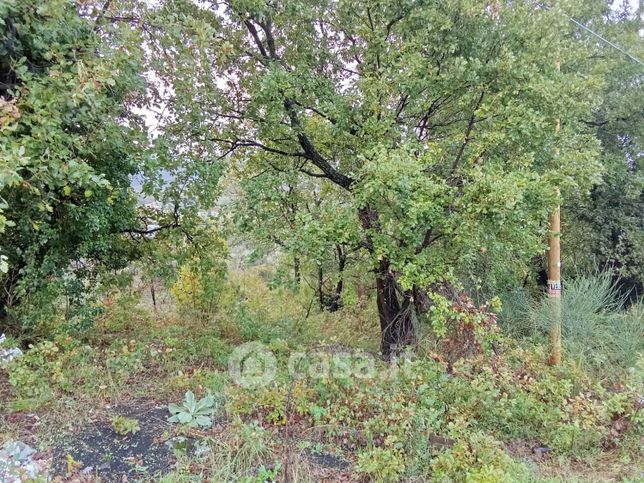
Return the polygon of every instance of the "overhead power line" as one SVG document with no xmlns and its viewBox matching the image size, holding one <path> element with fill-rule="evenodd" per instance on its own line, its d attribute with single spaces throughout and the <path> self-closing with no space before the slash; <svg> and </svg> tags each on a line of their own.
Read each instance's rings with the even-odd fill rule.
<svg viewBox="0 0 644 483">
<path fill-rule="evenodd" d="M 639 59 L 633 55 L 623 49 L 619 46 L 612 42 L 608 40 L 599 34 L 590 29 L 590 28 L 571 17 L 567 16 L 571 22 L 580 27 L 601 40 L 605 43 L 617 50 L 628 57 L 632 60 L 641 65 L 644 66 L 644 62 Z"/>
</svg>

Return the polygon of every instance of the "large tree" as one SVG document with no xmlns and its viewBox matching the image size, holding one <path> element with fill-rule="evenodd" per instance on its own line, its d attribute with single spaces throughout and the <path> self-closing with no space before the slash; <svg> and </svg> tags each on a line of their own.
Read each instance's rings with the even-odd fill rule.
<svg viewBox="0 0 644 483">
<path fill-rule="evenodd" d="M 584 54 L 584 46 L 572 40 L 563 2 L 555 9 L 544 9 L 541 2 L 457 0 L 355 1 L 260 1 L 196 2 L 167 0 L 147 19 L 151 40 L 151 66 L 168 92 L 166 120 L 175 132 L 182 131 L 185 138 L 218 155 L 220 162 L 242 165 L 248 177 L 261 177 L 272 170 L 296 173 L 317 182 L 322 194 L 343 199 L 340 216 L 354 228 L 338 235 L 338 242 L 358 247 L 370 257 L 381 328 L 382 352 L 386 355 L 413 340 L 415 314 L 424 293 L 443 282 L 453 281 L 456 273 L 483 252 L 499 257 L 527 259 L 542 250 L 548 209 L 557 203 L 557 186 L 564 195 L 589 186 L 599 171 L 594 137 L 578 133 L 576 120 L 590 112 L 597 78 L 567 68 Z M 556 136 L 553 126 L 555 117 L 562 118 L 562 131 Z M 554 69 L 556 58 L 562 61 L 561 74 Z"/>
<path fill-rule="evenodd" d="M 601 161 L 605 171 L 602 180 L 585 196 L 571 198 L 563 205 L 564 241 L 564 260 L 573 271 L 588 271 L 610 269 L 621 279 L 622 289 L 640 297 L 644 292 L 644 191 L 644 177 L 642 171 L 642 155 L 644 151 L 644 109 L 643 94 L 644 66 L 605 42 L 598 40 L 584 30 L 580 32 L 594 44 L 594 52 L 587 62 L 603 75 L 605 81 L 600 96 L 601 102 L 588 117 L 580 119 L 581 127 L 594 133 L 601 142 Z M 627 3 L 613 7 L 606 2 L 592 2 L 580 20 L 633 55 L 644 58 L 644 49 L 641 36 L 641 7 L 633 12 Z"/>
<path fill-rule="evenodd" d="M 133 32 L 103 23 L 104 3 L 85 2 L 79 11 L 74 3 L 66 0 L 7 0 L 0 2 L 0 233 L 0 255 L 3 259 L 0 276 L 0 324 L 9 324 L 8 311 L 19 302 L 33 302 L 37 292 L 48 284 L 61 282 L 60 274 L 73 267 L 92 271 L 100 265 L 121 266 L 130 258 L 129 248 L 124 244 L 122 232 L 139 226 L 136 216 L 136 199 L 130 189 L 130 176 L 138 171 L 146 139 L 141 121 L 128 110 L 142 91 L 144 83 L 139 71 L 142 57 L 139 41 L 126 39 Z"/>
</svg>

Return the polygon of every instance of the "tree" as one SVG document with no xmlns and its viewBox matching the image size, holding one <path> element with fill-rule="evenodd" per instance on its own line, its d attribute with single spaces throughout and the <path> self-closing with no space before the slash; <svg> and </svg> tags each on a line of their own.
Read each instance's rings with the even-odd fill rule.
<svg viewBox="0 0 644 483">
<path fill-rule="evenodd" d="M 423 294 L 438 284 L 448 282 L 485 248 L 504 256 L 528 259 L 543 249 L 546 230 L 546 213 L 557 202 L 554 185 L 566 193 L 587 188 L 599 173 L 594 137 L 578 133 L 574 120 L 591 112 L 597 78 L 566 69 L 586 52 L 571 41 L 557 42 L 570 28 L 560 9 L 543 10 L 538 2 L 496 2 L 493 10 L 486 1 L 469 0 L 354 2 L 306 1 L 230 1 L 215 5 L 169 0 L 151 14 L 150 24 L 164 25 L 164 32 L 153 33 L 151 64 L 162 84 L 171 86 L 169 117 L 174 128 L 205 149 L 218 151 L 220 163 L 247 166 L 258 179 L 273 170 L 291 172 L 316 182 L 323 195 L 343 200 L 342 214 L 353 229 L 336 240 L 351 245 L 356 232 L 374 275 L 381 330 L 381 349 L 385 356 L 414 340 L 414 323 Z M 555 137 L 552 127 L 553 118 L 562 117 L 562 131 Z M 555 49 L 564 66 L 560 74 L 553 69 Z M 556 145 L 562 153 L 553 161 Z"/>
<path fill-rule="evenodd" d="M 256 176 L 256 163 L 246 163 L 242 170 L 233 172 L 232 177 L 237 179 L 238 189 L 232 196 L 232 206 L 237 230 L 246 235 L 247 240 L 262 254 L 276 249 L 292 258 L 293 275 L 292 279 L 296 287 L 300 285 L 303 279 L 314 288 L 321 310 L 337 311 L 342 304 L 342 295 L 345 285 L 345 274 L 359 244 L 358 234 L 351 224 L 351 217 L 342 216 L 343 211 L 351 208 L 343 198 L 341 192 L 331 194 L 336 188 L 330 183 L 320 186 L 318 182 L 302 175 L 298 172 L 287 172 L 272 169 L 261 176 Z M 313 271 L 313 283 L 306 277 Z"/>
<path fill-rule="evenodd" d="M 36 293 L 48 285 L 65 283 L 58 275 L 73 268 L 79 276 L 94 273 L 99 266 L 120 267 L 135 254 L 122 236 L 124 231 L 138 227 L 135 198 L 130 189 L 130 176 L 138 171 L 146 140 L 144 126 L 127 108 L 136 101 L 144 85 L 139 69 L 141 58 L 140 41 L 128 41 L 128 30 L 102 26 L 102 9 L 85 2 L 81 13 L 67 0 L 10 0 L 0 3 L 0 184 L 0 252 L 6 263 L 5 275 L 0 274 L 0 320 L 9 325 L 8 311 L 19 302 L 35 302 Z"/>
<path fill-rule="evenodd" d="M 564 205 L 563 222 L 567 224 L 564 255 L 572 269 L 590 271 L 610 269 L 621 279 L 622 290 L 641 295 L 644 289 L 644 182 L 641 164 L 644 128 L 644 107 L 641 103 L 644 68 L 614 48 L 582 31 L 592 44 L 593 56 L 588 60 L 605 80 L 600 96 L 601 102 L 588 117 L 580 119 L 581 127 L 591 132 L 601 141 L 601 161 L 605 171 L 602 180 L 583 196 L 576 196 Z M 644 57 L 639 30 L 641 9 L 632 13 L 626 4 L 617 9 L 611 9 L 605 2 L 588 12 L 582 20 L 612 41 L 640 58 Z"/>
</svg>

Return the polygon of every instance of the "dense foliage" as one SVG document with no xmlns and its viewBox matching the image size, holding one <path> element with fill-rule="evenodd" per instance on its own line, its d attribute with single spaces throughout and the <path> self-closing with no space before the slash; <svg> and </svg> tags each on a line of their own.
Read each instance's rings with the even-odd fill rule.
<svg viewBox="0 0 644 483">
<path fill-rule="evenodd" d="M 605 85 L 599 97 L 601 101 L 589 118 L 582 118 L 582 123 L 602 142 L 601 161 L 605 171 L 601 182 L 593 188 L 589 195 L 581 198 L 574 197 L 564 207 L 564 229 L 569 229 L 566 260 L 578 270 L 611 269 L 620 278 L 624 291 L 631 291 L 634 296 L 642 296 L 644 285 L 644 216 L 644 188 L 641 162 L 643 141 L 644 111 L 641 100 L 643 72 L 641 66 L 605 44 L 600 44 L 597 51 L 603 62 L 597 62 L 594 68 L 603 72 Z M 603 12 L 605 20 L 603 24 L 597 23 L 603 33 L 641 57 L 640 23 L 637 17 L 630 14 L 627 6 L 622 6 L 620 10 Z"/>
<path fill-rule="evenodd" d="M 0 0 L 0 481 L 8 481 L 206 481 L 404 481 L 640 481 L 644 424 L 644 228 L 641 162 L 643 117 L 640 10 L 602 0 L 542 2 L 534 0 L 198 0 Z M 561 206 L 564 296 L 554 300 L 543 295 L 549 212 Z M 563 339 L 562 362 L 546 358 L 553 317 Z M 620 45 L 610 45 L 577 22 Z"/>
<path fill-rule="evenodd" d="M 512 257 L 525 262 L 542 250 L 545 213 L 557 201 L 554 185 L 559 185 L 565 195 L 588 189 L 601 171 L 593 138 L 577 129 L 577 119 L 591 115 L 600 81 L 591 71 L 579 76 L 585 46 L 568 41 L 568 24 L 559 10 L 545 11 L 535 5 L 497 4 L 492 12 L 483 2 L 450 2 L 443 3 L 346 4 L 329 2 L 229 3 L 223 10 L 181 2 L 167 2 L 154 14 L 152 22 L 167 26 L 151 47 L 159 50 L 151 64 L 171 89 L 173 127 L 209 152 L 218 152 L 221 159 L 238 166 L 246 188 L 271 197 L 270 178 L 275 171 L 293 179 L 291 187 L 307 176 L 314 196 L 330 205 L 336 215 L 317 223 L 299 212 L 297 228 L 309 250 L 322 238 L 364 250 L 375 273 L 384 352 L 389 353 L 393 346 L 411 342 L 417 303 L 433 285 L 451 282 L 472 266 L 481 252 L 496 259 Z M 552 127 L 556 116 L 562 117 L 563 130 L 557 137 Z M 569 67 L 559 73 L 553 68 L 557 56 Z"/>
<path fill-rule="evenodd" d="M 136 225 L 136 200 L 130 192 L 130 175 L 137 173 L 145 145 L 142 127 L 126 106 L 143 86 L 139 71 L 141 52 L 140 45 L 128 43 L 111 28 L 98 35 L 100 19 L 82 17 L 71 2 L 61 1 L 3 1 L 0 5 L 0 144 L 2 163 L 0 167 L 0 253 L 3 259 L 2 289 L 0 295 L 0 317 L 8 323 L 8 310 L 20 303 L 46 307 L 63 294 L 82 298 L 82 279 L 61 277 L 72 268 L 84 273 L 95 271 L 99 266 L 120 267 L 131 257 L 120 233 Z M 49 290 L 44 301 L 38 298 Z"/>
<path fill-rule="evenodd" d="M 102 424 L 119 433 L 139 426 L 144 433 L 159 420 L 116 420 L 122 407 L 139 407 L 148 397 L 169 408 L 165 415 L 172 420 L 157 435 L 161 446 L 187 435 L 195 439 L 199 454 L 185 446 L 176 449 L 176 470 L 163 481 L 257 481 L 269 471 L 276 477 L 298 481 L 362 479 L 369 481 L 549 481 L 587 481 L 595 478 L 637 480 L 641 467 L 641 439 L 644 429 L 642 359 L 622 365 L 609 357 L 615 352 L 602 348 L 601 330 L 583 337 L 584 348 L 593 345 L 597 372 L 588 372 L 577 362 L 587 354 L 568 351 L 561 367 L 545 367 L 546 347 L 533 342 L 521 345 L 509 337 L 498 341 L 497 352 L 478 353 L 450 364 L 425 336 L 418 348 L 393 364 L 374 358 L 379 342 L 376 332 L 365 340 L 363 333 L 376 315 L 359 311 L 320 312 L 306 317 L 306 297 L 295 297 L 292 291 L 269 289 L 269 274 L 244 272 L 225 288 L 236 296 L 223 298 L 213 319 L 205 324 L 202 318 L 189 318 L 184 311 L 155 314 L 124 294 L 111 305 L 84 342 L 64 335 L 37 345 L 7 367 L 13 395 L 9 403 L 13 411 L 41 411 L 42 417 L 54 422 L 49 437 L 59 438 L 61 419 L 83 431 L 83 416 L 64 407 L 53 409 L 58 400 L 92 412 L 92 437 Z M 275 380 L 261 387 L 240 387 L 227 370 L 233 343 L 263 340 L 278 360 Z M 351 471 L 317 472 L 317 458 L 352 467 Z M 10 436 L 21 427 L 0 412 L 0 438 Z M 577 306 L 594 303 L 582 294 L 599 290 L 591 280 L 575 297 Z M 570 333 L 571 324 L 565 324 L 564 342 L 571 349 L 580 332 Z M 136 476 L 160 479 L 151 469 L 132 469 Z M 296 376 L 288 370 L 293 354 L 300 358 Z M 77 474 L 81 468 L 62 469 L 69 478 Z M 83 450 L 75 446 L 69 451 L 78 459 Z M 121 446 L 133 437 L 125 435 L 116 440 Z M 107 409 L 96 401 L 110 401 Z"/>
</svg>

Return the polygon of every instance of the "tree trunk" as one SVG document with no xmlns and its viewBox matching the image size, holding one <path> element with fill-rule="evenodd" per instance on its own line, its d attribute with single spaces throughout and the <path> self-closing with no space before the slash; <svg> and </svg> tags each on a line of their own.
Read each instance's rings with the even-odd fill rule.
<svg viewBox="0 0 644 483">
<path fill-rule="evenodd" d="M 400 293 L 394 276 L 389 269 L 389 264 L 388 260 L 381 260 L 376 276 L 377 304 L 381 330 L 381 351 L 384 358 L 389 359 L 405 346 L 412 345 L 416 341 L 414 323 L 414 310 L 413 297 L 411 291 Z M 402 296 L 402 303 L 398 297 Z"/>
<path fill-rule="evenodd" d="M 25 266 L 21 264 L 20 266 L 14 267 L 10 271 L 5 277 L 0 286 L 0 334 L 4 333 L 11 334 L 17 333 L 20 328 L 14 316 L 10 313 L 11 309 L 16 303 L 15 294 L 16 288 L 20 279 L 20 267 Z"/>
<path fill-rule="evenodd" d="M 323 270 L 320 264 L 317 271 L 317 291 L 320 310 L 324 310 L 326 305 L 323 284 Z"/>
<path fill-rule="evenodd" d="M 338 310 L 342 306 L 341 300 L 343 288 L 344 270 L 345 269 L 347 256 L 340 244 L 336 244 L 336 250 L 338 258 L 338 279 L 329 309 L 329 311 L 333 312 Z"/>
<path fill-rule="evenodd" d="M 421 315 L 426 313 L 431 307 L 431 302 L 428 295 L 426 290 L 420 288 L 415 284 L 412 289 L 413 301 L 415 309 L 417 315 Z"/>
<path fill-rule="evenodd" d="M 8 314 L 7 313 L 7 303 L 4 296 L 0 296 L 0 334 L 4 333 L 6 329 L 5 328 L 5 324 L 7 323 L 6 319 Z"/>
<path fill-rule="evenodd" d="M 342 305 L 342 300 L 341 300 L 344 283 L 344 271 L 346 264 L 347 256 L 340 244 L 336 244 L 336 249 L 338 261 L 338 279 L 333 291 L 325 292 L 324 275 L 322 265 L 318 265 L 317 292 L 320 310 L 327 310 L 330 312 L 336 312 Z"/>
<path fill-rule="evenodd" d="M 150 289 L 152 302 L 153 302 L 154 311 L 156 312 L 157 310 L 156 296 L 154 280 L 153 278 L 151 281 Z"/>
<path fill-rule="evenodd" d="M 294 258 L 294 279 L 296 286 L 300 287 L 299 286 L 301 282 L 301 265 L 300 258 L 296 256 Z"/>
<path fill-rule="evenodd" d="M 389 260 L 382 259 L 376 271 L 377 305 L 381 329 L 381 351 L 384 358 L 388 359 L 403 347 L 415 343 L 416 337 L 414 323 L 415 318 L 413 296 L 411 290 L 404 293 L 399 289 L 394 275 L 389 269 Z M 364 247 L 373 255 L 374 247 L 372 232 L 378 233 L 382 232 L 378 213 L 367 204 L 359 209 L 358 214 L 362 227 L 365 231 Z M 400 304 L 398 291 L 403 298 L 403 302 Z"/>
</svg>

